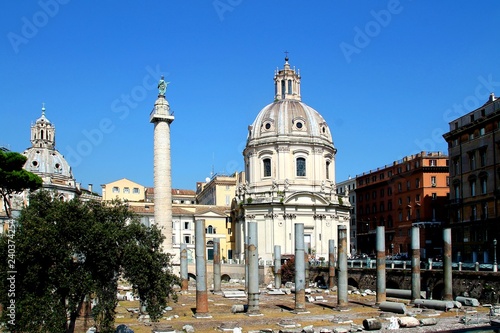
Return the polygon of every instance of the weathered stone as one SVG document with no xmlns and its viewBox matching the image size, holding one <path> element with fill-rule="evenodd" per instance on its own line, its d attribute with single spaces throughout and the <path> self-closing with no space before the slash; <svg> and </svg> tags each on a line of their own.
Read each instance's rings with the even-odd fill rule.
<svg viewBox="0 0 500 333">
<path fill-rule="evenodd" d="M 382 324 L 379 319 L 373 318 L 368 318 L 363 320 L 363 326 L 365 330 L 379 330 L 382 328 Z"/>
<path fill-rule="evenodd" d="M 420 326 L 420 321 L 417 319 L 413 317 L 399 317 L 398 320 L 399 326 L 405 328 L 416 327 Z"/>
</svg>

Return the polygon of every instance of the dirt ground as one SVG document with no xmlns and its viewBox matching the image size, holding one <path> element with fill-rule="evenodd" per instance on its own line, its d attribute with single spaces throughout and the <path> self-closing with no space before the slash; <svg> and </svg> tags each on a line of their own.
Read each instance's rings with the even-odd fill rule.
<svg viewBox="0 0 500 333">
<path fill-rule="evenodd" d="M 136 333 L 151 333 L 155 327 L 170 327 L 178 332 L 183 331 L 184 325 L 191 325 L 195 332 L 231 331 L 235 327 L 241 328 L 242 332 L 280 332 L 300 332 L 304 327 L 312 326 L 314 332 L 319 332 L 323 329 L 330 331 L 343 328 L 352 331 L 361 330 L 363 326 L 363 320 L 369 318 L 378 318 L 382 323 L 382 329 L 372 332 L 395 332 L 387 329 L 390 317 L 404 316 L 399 314 L 381 312 L 375 305 L 375 296 L 365 295 L 348 294 L 349 306 L 341 311 L 337 306 L 337 293 L 313 289 L 311 295 L 315 298 L 322 295 L 323 300 L 306 303 L 306 313 L 295 313 L 295 294 L 277 295 L 268 295 L 266 290 L 262 288 L 259 298 L 259 305 L 260 315 L 251 316 L 246 313 L 231 313 L 232 305 L 244 306 L 248 304 L 248 298 L 227 298 L 220 294 L 209 293 L 208 298 L 209 318 L 196 318 L 196 291 L 194 286 L 190 286 L 189 291 L 179 295 L 179 301 L 170 305 L 172 309 L 165 312 L 163 319 L 158 323 L 149 323 L 147 319 L 140 318 L 138 314 L 127 311 L 139 306 L 138 302 L 120 301 L 117 310 L 116 325 L 125 324 Z M 464 307 L 446 312 L 426 309 L 417 309 L 410 305 L 408 300 L 399 300 L 387 298 L 387 301 L 401 302 L 406 304 L 408 314 L 418 319 L 427 318 L 436 318 L 438 323 L 434 325 L 403 329 L 407 333 L 422 332 L 433 332 L 454 330 L 484 326 L 489 326 L 489 306 L 471 307 Z M 222 285 L 222 291 L 245 290 L 243 285 L 227 284 Z M 82 319 L 79 332 L 86 332 L 88 327 L 92 326 L 92 319 L 87 319 L 85 324 Z M 464 316 L 468 323 L 464 325 Z"/>
</svg>

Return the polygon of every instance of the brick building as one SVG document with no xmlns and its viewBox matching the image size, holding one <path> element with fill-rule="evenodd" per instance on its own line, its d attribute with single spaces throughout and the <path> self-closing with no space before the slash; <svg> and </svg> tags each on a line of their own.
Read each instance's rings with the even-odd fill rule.
<svg viewBox="0 0 500 333">
<path fill-rule="evenodd" d="M 442 224 L 448 220 L 447 206 L 449 190 L 448 184 L 449 174 L 448 157 L 440 152 L 422 152 L 415 155 L 408 156 L 383 167 L 357 176 L 356 200 L 357 233 L 358 253 L 376 254 L 376 226 L 385 226 L 387 254 L 411 254 L 411 227 L 416 226 L 421 228 L 420 240 L 421 258 L 430 258 L 442 254 Z"/>
</svg>

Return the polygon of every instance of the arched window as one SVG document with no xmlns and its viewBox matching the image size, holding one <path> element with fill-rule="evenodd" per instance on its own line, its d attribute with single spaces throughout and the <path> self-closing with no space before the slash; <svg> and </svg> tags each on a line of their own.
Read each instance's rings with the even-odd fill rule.
<svg viewBox="0 0 500 333">
<path fill-rule="evenodd" d="M 283 100 L 285 97 L 286 84 L 285 80 L 282 80 L 281 83 L 281 93 Z"/>
<path fill-rule="evenodd" d="M 209 225 L 206 232 L 208 234 L 212 234 L 214 233 L 214 229 L 212 225 Z"/>
<path fill-rule="evenodd" d="M 306 176 L 306 162 L 305 158 L 299 157 L 296 161 L 296 175 L 300 177 L 301 176 Z"/>
<path fill-rule="evenodd" d="M 266 158 L 264 159 L 263 160 L 263 165 L 264 177 L 271 177 L 271 160 L 270 158 Z"/>
<path fill-rule="evenodd" d="M 288 80 L 288 94 L 292 94 L 293 93 L 292 88 L 292 80 Z"/>
<path fill-rule="evenodd" d="M 330 179 L 330 161 L 326 161 L 326 179 Z"/>
</svg>

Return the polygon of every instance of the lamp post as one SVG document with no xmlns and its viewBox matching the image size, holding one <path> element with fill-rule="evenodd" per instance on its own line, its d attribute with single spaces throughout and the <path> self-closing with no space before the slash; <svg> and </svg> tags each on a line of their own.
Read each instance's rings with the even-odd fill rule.
<svg viewBox="0 0 500 333">
<path fill-rule="evenodd" d="M 496 237 L 493 241 L 494 251 L 494 259 L 493 268 L 493 272 L 497 272 L 498 271 L 497 260 L 496 249 L 497 241 Z"/>
</svg>

